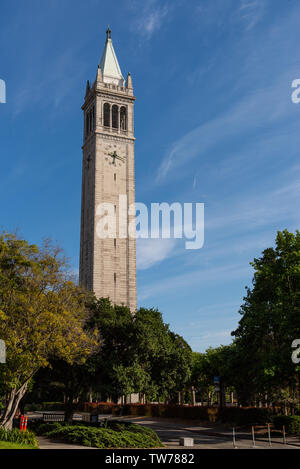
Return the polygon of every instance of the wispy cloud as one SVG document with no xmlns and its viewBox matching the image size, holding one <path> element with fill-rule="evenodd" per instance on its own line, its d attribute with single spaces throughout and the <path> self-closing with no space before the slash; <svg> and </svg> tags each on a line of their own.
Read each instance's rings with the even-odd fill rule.
<svg viewBox="0 0 300 469">
<path fill-rule="evenodd" d="M 166 17 L 170 11 L 170 7 L 168 3 L 163 4 L 157 0 L 148 0 L 144 2 L 138 2 L 132 1 L 130 5 L 131 10 L 135 12 L 134 18 L 131 25 L 131 29 L 139 33 L 139 35 L 145 39 L 150 39 L 154 33 L 158 31 L 161 27 Z"/>
<path fill-rule="evenodd" d="M 218 267 L 211 267 L 206 269 L 204 268 L 187 272 L 183 274 L 169 277 L 164 280 L 146 285 L 144 285 L 141 297 L 142 301 L 149 298 L 154 298 L 162 294 L 170 293 L 172 291 L 180 290 L 185 291 L 185 287 L 197 286 L 204 286 L 213 282 L 217 285 L 219 281 L 223 284 L 230 281 L 233 279 L 240 278 L 249 275 L 250 267 L 246 265 L 232 264 L 228 264 Z"/>
<path fill-rule="evenodd" d="M 250 30 L 254 28 L 259 21 L 263 18 L 263 14 L 265 9 L 265 0 L 242 0 L 238 13 L 240 20 L 244 22 L 246 30 Z"/>
<path fill-rule="evenodd" d="M 269 226 L 271 224 L 276 224 L 279 228 L 281 224 L 290 223 L 299 224 L 300 220 L 299 214 L 297 209 L 300 199 L 300 183 L 298 178 L 288 183 L 270 191 L 264 193 L 250 194 L 242 200 L 236 202 L 234 207 L 226 205 L 223 209 L 223 213 L 217 216 L 212 218 L 206 222 L 206 227 L 213 230 L 224 229 L 235 231 L 237 227 L 241 230 L 245 229 L 247 232 L 250 229 Z"/>
<path fill-rule="evenodd" d="M 230 329 L 213 330 L 203 333 L 202 330 L 208 330 L 200 326 L 198 333 L 188 334 L 184 337 L 188 338 L 188 342 L 191 347 L 194 351 L 199 351 L 203 352 L 210 347 L 215 347 L 220 346 L 220 344 L 224 345 L 228 345 L 232 342 L 231 331 Z"/>
<path fill-rule="evenodd" d="M 217 25 L 219 29 L 224 30 L 229 23 L 231 26 L 242 25 L 244 31 L 249 31 L 254 28 L 259 21 L 262 20 L 268 0 L 214 0 L 214 2 L 208 1 L 204 1 L 197 5 L 194 10 L 195 17 L 198 23 L 200 22 L 202 27 Z"/>
<path fill-rule="evenodd" d="M 81 78 L 83 80 L 84 67 L 79 67 L 79 60 L 74 50 L 69 49 L 54 57 L 52 60 L 48 60 L 43 68 L 33 67 L 27 69 L 27 75 L 23 79 L 19 86 L 16 87 L 13 100 L 14 108 L 14 115 L 17 116 L 25 110 L 38 106 L 47 107 L 52 110 L 57 108 L 68 95 L 73 92 L 74 88 Z"/>
<path fill-rule="evenodd" d="M 157 172 L 156 179 L 157 183 L 164 181 L 167 175 L 170 177 L 174 171 L 178 170 L 192 160 L 198 156 L 205 162 L 205 156 L 210 150 L 223 142 L 225 143 L 236 136 L 240 137 L 259 130 L 267 125 L 275 125 L 281 120 L 292 114 L 291 110 L 290 95 L 290 80 L 291 72 L 282 77 L 274 84 L 268 87 L 255 92 L 243 99 L 238 103 L 230 107 L 227 112 L 206 123 L 202 124 L 189 132 L 173 143 L 170 149 L 164 157 L 162 162 Z"/>
<path fill-rule="evenodd" d="M 161 262 L 174 254 L 174 251 L 178 241 L 175 239 L 137 239 L 137 269 L 144 270 L 149 268 Z"/>
</svg>

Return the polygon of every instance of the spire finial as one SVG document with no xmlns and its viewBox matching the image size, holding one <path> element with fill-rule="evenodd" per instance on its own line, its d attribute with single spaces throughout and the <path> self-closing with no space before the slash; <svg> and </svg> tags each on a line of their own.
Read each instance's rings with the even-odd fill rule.
<svg viewBox="0 0 300 469">
<path fill-rule="evenodd" d="M 107 41 L 109 39 L 111 39 L 111 30 L 109 26 L 108 27 L 108 28 L 106 32 L 107 37 Z"/>
<path fill-rule="evenodd" d="M 85 99 L 87 97 L 89 93 L 91 88 L 90 89 L 90 84 L 89 80 L 87 80 L 86 87 Z"/>
</svg>

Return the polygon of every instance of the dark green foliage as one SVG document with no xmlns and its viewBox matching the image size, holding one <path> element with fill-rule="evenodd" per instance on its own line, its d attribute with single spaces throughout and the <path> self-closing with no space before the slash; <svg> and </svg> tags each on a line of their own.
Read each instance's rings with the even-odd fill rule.
<svg viewBox="0 0 300 469">
<path fill-rule="evenodd" d="M 263 425 L 272 421 L 273 413 L 272 409 L 266 408 L 242 408 L 229 407 L 223 408 L 220 412 L 220 420 L 225 423 L 229 423 L 233 424 L 237 426 L 250 425 Z"/>
<path fill-rule="evenodd" d="M 129 432 L 142 434 L 149 437 L 155 441 L 160 445 L 161 443 L 159 438 L 154 430 L 148 427 L 146 427 L 139 425 L 134 424 L 130 422 L 122 422 L 110 420 L 107 420 L 105 427 L 112 430 L 121 432 L 125 430 Z"/>
<path fill-rule="evenodd" d="M 115 398 L 132 393 L 144 393 L 149 400 L 156 400 L 160 397 L 165 398 L 169 397 L 172 393 L 183 389 L 188 383 L 191 371 L 191 361 L 192 353 L 190 348 L 183 338 L 171 331 L 168 324 L 164 323 L 162 315 L 158 310 L 141 308 L 133 316 L 125 306 L 113 306 L 107 298 L 101 298 L 90 305 L 91 319 L 91 325 L 99 330 L 101 338 L 101 350 L 94 360 L 95 381 L 94 386 L 101 394 Z"/>
<path fill-rule="evenodd" d="M 275 416 L 273 419 L 273 423 L 276 429 L 281 430 L 282 430 L 283 426 L 285 426 L 286 433 L 289 434 L 300 434 L 300 416 L 296 415 L 288 416 L 282 415 L 278 415 L 280 416 Z"/>
<path fill-rule="evenodd" d="M 149 400 L 165 399 L 177 394 L 181 390 L 189 385 L 192 351 L 182 337 L 170 331 L 169 325 L 164 323 L 161 313 L 157 310 L 141 308 L 133 316 L 128 308 L 124 306 L 112 305 L 108 298 L 92 299 L 87 306 L 89 313 L 89 326 L 91 330 L 97 329 L 101 338 L 99 349 L 82 365 L 76 365 L 71 366 L 61 360 L 55 360 L 51 362 L 52 367 L 40 371 L 36 378 L 32 394 L 32 401 L 38 398 L 51 388 L 56 396 L 60 392 L 64 393 L 70 406 L 66 406 L 66 420 L 72 421 L 73 402 L 78 398 L 82 401 L 86 399 L 87 395 L 100 396 L 105 401 L 109 399 L 116 402 L 120 396 L 127 396 L 132 393 L 142 393 Z M 94 403 L 85 403 L 83 411 L 93 412 Z M 107 403 L 105 413 L 112 413 L 112 408 Z M 47 409 L 52 410 L 48 405 Z"/>
<path fill-rule="evenodd" d="M 59 429 L 63 426 L 58 422 L 47 423 L 39 422 L 34 422 L 30 427 L 33 431 L 39 435 L 43 435 L 50 431 L 57 430 L 55 429 Z"/>
<path fill-rule="evenodd" d="M 0 426 L 0 441 L 4 441 L 33 446 L 38 448 L 38 444 L 35 437 L 35 434 L 31 432 L 27 431 L 20 431 L 19 429 L 7 430 Z"/>
<path fill-rule="evenodd" d="M 33 403 L 29 403 L 25 405 L 25 412 L 44 411 L 63 411 L 65 407 L 64 408 L 64 403 L 60 402 L 43 402 L 39 404 Z"/>
<path fill-rule="evenodd" d="M 218 407 L 178 405 L 152 404 L 128 404 L 123 407 L 123 415 L 140 416 L 171 418 L 177 418 L 191 420 L 201 420 L 204 422 L 214 422 L 219 421 L 225 423 L 232 423 L 238 426 L 243 425 L 252 425 L 265 424 L 271 421 L 274 412 L 268 408 L 259 408 L 251 407 L 247 408 L 231 407 L 225 407 L 221 409 Z M 114 421 L 113 420 L 108 422 L 113 425 Z"/>
<path fill-rule="evenodd" d="M 293 234 L 286 230 L 277 233 L 275 247 L 265 249 L 260 257 L 255 259 L 251 264 L 254 268 L 253 287 L 248 289 L 240 310 L 241 318 L 238 328 L 231 334 L 235 336 L 236 352 L 234 369 L 238 370 L 233 383 L 239 395 L 239 400 L 242 404 L 253 401 L 263 401 L 267 394 L 267 401 L 284 406 L 290 406 L 291 410 L 297 400 L 299 403 L 299 374 L 300 368 L 291 361 L 292 341 L 300 336 L 300 231 Z"/>
<path fill-rule="evenodd" d="M 93 426 L 93 424 L 79 422 L 73 425 L 68 425 L 64 423 L 53 423 L 41 424 L 36 428 L 37 434 L 52 438 L 59 438 L 69 443 L 100 448 L 151 448 L 163 446 L 159 438 L 153 430 L 135 424 L 120 422 L 108 422 L 106 428 Z"/>
</svg>

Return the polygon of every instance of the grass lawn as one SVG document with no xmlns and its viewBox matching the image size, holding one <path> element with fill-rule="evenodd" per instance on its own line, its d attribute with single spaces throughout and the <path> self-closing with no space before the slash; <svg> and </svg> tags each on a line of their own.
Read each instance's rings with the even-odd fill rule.
<svg viewBox="0 0 300 469">
<path fill-rule="evenodd" d="M 37 448 L 31 445 L 28 445 L 16 443 L 4 441 L 0 441 L 0 450 L 5 449 L 37 449 Z"/>
</svg>

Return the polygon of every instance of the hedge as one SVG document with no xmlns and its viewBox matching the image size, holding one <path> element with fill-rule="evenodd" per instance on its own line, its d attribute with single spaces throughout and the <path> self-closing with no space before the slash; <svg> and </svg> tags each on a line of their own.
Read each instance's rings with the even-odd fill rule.
<svg viewBox="0 0 300 469">
<path fill-rule="evenodd" d="M 121 406 L 117 404 L 108 402 L 102 402 L 96 403 L 85 402 L 83 404 L 82 411 L 87 412 L 101 414 L 117 414 L 120 410 Z M 78 405 L 78 410 L 82 410 L 79 408 L 82 406 Z"/>
<path fill-rule="evenodd" d="M 264 424 L 271 421 L 273 413 L 272 409 L 266 408 L 259 408 L 251 407 L 247 408 L 231 407 L 225 407 L 221 409 L 218 407 L 196 406 L 187 405 L 183 406 L 177 405 L 153 404 L 128 404 L 122 407 L 114 408 L 112 413 L 116 415 L 120 414 L 122 411 L 122 415 L 142 416 L 185 419 L 190 420 L 199 420 L 207 422 L 215 422 L 219 421 L 223 423 L 232 423 L 236 425 L 247 425 Z"/>
<path fill-rule="evenodd" d="M 137 425 L 118 422 L 108 423 L 106 427 L 96 427 L 88 424 L 82 425 L 80 423 L 73 425 L 57 423 L 52 423 L 40 424 L 36 430 L 39 435 L 43 435 L 50 438 L 58 438 L 70 443 L 91 447 L 104 448 L 154 448 L 163 446 L 156 433 L 151 429 Z"/>
<path fill-rule="evenodd" d="M 26 404 L 25 407 L 25 412 L 36 411 L 63 411 L 65 407 L 63 402 L 43 402 L 39 404 L 34 403 Z"/>
<path fill-rule="evenodd" d="M 85 412 L 89 412 L 95 414 L 111 414 L 115 416 L 121 415 L 136 416 L 141 416 L 169 418 L 177 418 L 189 420 L 199 420 L 205 422 L 214 422 L 231 423 L 237 425 L 250 425 L 265 424 L 271 422 L 274 414 L 273 410 L 269 408 L 245 407 L 241 408 L 237 407 L 225 407 L 222 409 L 215 407 L 184 405 L 166 404 L 132 404 L 120 405 L 112 403 L 84 403 L 83 408 Z"/>
<path fill-rule="evenodd" d="M 33 446 L 37 448 L 38 448 L 38 444 L 34 433 L 29 431 L 20 431 L 19 429 L 7 430 L 6 430 L 2 427 L 0 427 L 0 441 L 4 441 Z"/>
<path fill-rule="evenodd" d="M 252 407 L 246 408 L 228 407 L 224 407 L 220 412 L 219 417 L 220 421 L 224 423 L 230 423 L 234 424 L 238 426 L 249 425 L 263 425 L 272 421 L 273 414 L 273 410 L 269 408 L 260 408 Z"/>
<path fill-rule="evenodd" d="M 300 434 L 300 416 L 298 415 L 287 416 L 283 415 L 273 416 L 273 423 L 275 428 L 279 430 L 282 430 L 283 426 L 285 426 L 286 433 L 289 434 Z"/>
</svg>

